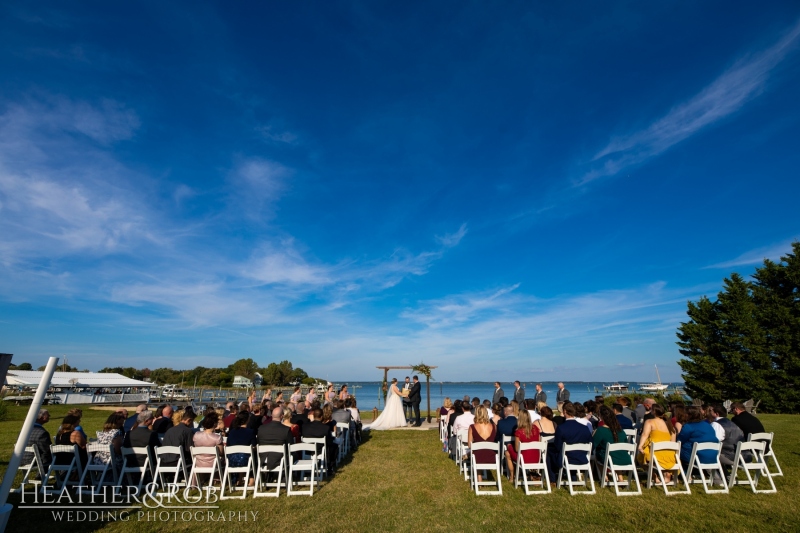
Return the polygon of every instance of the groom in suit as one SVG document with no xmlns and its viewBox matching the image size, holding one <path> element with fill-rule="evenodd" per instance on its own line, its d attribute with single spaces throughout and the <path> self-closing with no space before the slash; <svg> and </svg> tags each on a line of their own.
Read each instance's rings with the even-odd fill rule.
<svg viewBox="0 0 800 533">
<path fill-rule="evenodd" d="M 418 376 L 414 375 L 413 378 L 413 383 L 410 389 L 409 400 L 413 409 L 416 419 L 415 427 L 419 427 L 422 425 L 420 413 L 421 391 L 421 385 L 419 381 Z"/>
</svg>

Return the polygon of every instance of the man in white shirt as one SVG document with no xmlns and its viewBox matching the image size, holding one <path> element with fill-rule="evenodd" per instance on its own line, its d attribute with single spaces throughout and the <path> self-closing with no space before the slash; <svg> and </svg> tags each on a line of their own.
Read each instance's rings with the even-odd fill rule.
<svg viewBox="0 0 800 533">
<path fill-rule="evenodd" d="M 532 423 L 542 418 L 539 413 L 535 409 L 535 400 L 531 398 L 525 399 L 525 408 L 528 412 L 530 416 Z"/>
</svg>

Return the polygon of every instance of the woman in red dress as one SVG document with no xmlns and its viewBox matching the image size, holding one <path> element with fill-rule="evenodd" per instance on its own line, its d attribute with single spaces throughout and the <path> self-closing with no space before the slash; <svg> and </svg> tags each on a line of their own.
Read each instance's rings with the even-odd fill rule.
<svg viewBox="0 0 800 533">
<path fill-rule="evenodd" d="M 527 410 L 522 410 L 519 415 L 517 429 L 515 433 L 515 440 L 514 444 L 508 444 L 505 454 L 509 473 L 514 471 L 521 443 L 537 442 L 540 441 L 540 433 L 539 428 L 531 423 L 531 419 Z M 537 450 L 525 450 L 523 453 L 523 459 L 526 464 L 533 464 L 539 462 L 539 456 L 540 452 Z"/>
<path fill-rule="evenodd" d="M 491 423 L 487 409 L 482 405 L 476 407 L 474 423 L 470 426 L 468 436 L 468 442 L 471 450 L 473 443 L 482 442 L 496 442 L 496 429 L 495 425 Z M 476 463 L 493 463 L 496 459 L 496 452 L 489 450 L 479 450 L 474 453 Z M 482 475 L 478 474 L 478 481 L 482 481 Z"/>
</svg>

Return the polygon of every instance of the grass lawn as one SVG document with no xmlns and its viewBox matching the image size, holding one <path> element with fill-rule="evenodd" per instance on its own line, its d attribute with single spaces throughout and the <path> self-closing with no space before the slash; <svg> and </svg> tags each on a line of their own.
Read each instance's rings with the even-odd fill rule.
<svg viewBox="0 0 800 533">
<path fill-rule="evenodd" d="M 441 448 L 435 431 L 402 431 L 374 432 L 330 482 L 324 482 L 313 498 L 299 497 L 262 498 L 219 502 L 221 511 L 258 511 L 257 522 L 226 524 L 190 521 L 146 522 L 135 520 L 123 523 L 56 523 L 46 510 L 14 510 L 8 527 L 9 532 L 46 531 L 50 533 L 104 530 L 109 532 L 188 531 L 217 531 L 230 528 L 257 531 L 556 531 L 800 531 L 797 509 L 800 502 L 800 418 L 792 415 L 760 415 L 767 429 L 776 433 L 775 450 L 786 476 L 775 478 L 778 494 L 754 495 L 746 488 L 736 487 L 730 495 L 705 495 L 698 484 L 691 495 L 666 497 L 660 489 L 644 490 L 644 496 L 617 498 L 611 489 L 600 490 L 597 495 L 571 497 L 565 489 L 545 496 L 526 496 L 511 483 L 504 481 L 503 496 L 475 496 Z M 12 420 L 0 423 L 0 463 L 6 465 L 24 414 L 21 408 L 12 408 Z M 107 414 L 86 409 L 83 424 L 89 434 L 99 427 Z M 49 429 L 54 431 L 66 407 L 54 407 Z"/>
</svg>

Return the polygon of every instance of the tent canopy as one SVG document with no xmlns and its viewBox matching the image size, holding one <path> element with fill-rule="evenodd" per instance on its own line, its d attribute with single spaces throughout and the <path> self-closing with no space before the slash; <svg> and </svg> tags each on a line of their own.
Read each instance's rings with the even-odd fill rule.
<svg viewBox="0 0 800 533">
<path fill-rule="evenodd" d="M 112 373 L 77 372 L 55 372 L 49 386 L 55 387 L 74 388 L 118 388 L 141 387 L 156 387 L 153 383 L 128 378 L 120 374 Z M 5 386 L 37 387 L 44 372 L 40 371 L 31 371 L 9 370 L 5 380 Z"/>
</svg>

